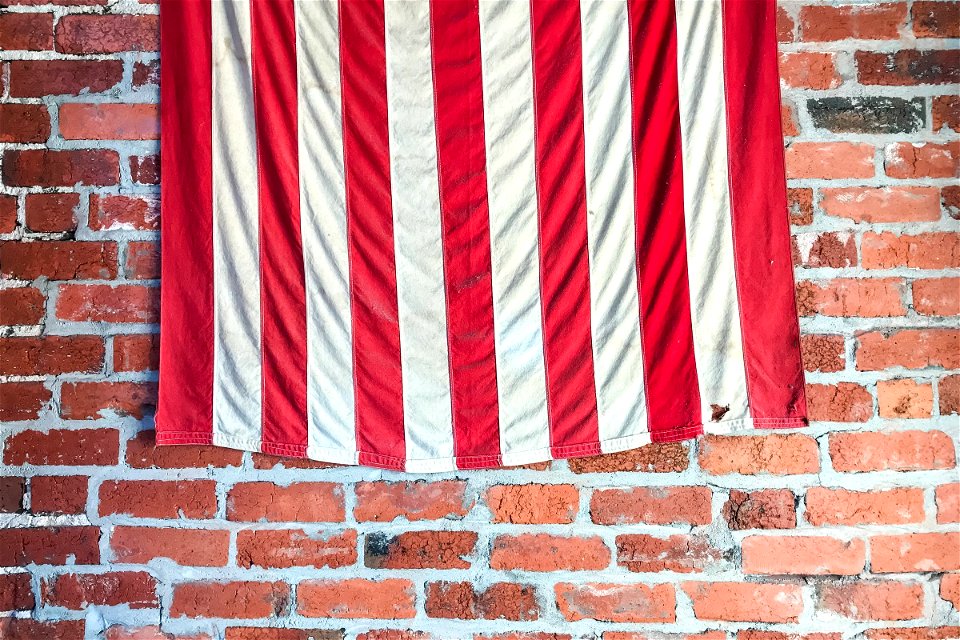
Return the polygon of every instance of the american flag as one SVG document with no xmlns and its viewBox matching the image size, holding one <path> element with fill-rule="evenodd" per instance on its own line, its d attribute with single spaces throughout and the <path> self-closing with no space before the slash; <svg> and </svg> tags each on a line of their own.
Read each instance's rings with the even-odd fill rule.
<svg viewBox="0 0 960 640">
<path fill-rule="evenodd" d="M 203 444 L 419 472 L 488 467 L 613 452 L 710 433 L 804 425 L 806 412 L 786 213 L 774 0 L 249 0 L 162 0 L 162 310 L 160 402 L 156 418 L 158 444 Z"/>
</svg>

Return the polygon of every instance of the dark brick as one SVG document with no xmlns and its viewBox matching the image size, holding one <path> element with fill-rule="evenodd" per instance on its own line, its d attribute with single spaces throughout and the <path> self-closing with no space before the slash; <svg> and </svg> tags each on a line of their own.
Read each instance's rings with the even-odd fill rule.
<svg viewBox="0 0 960 640">
<path fill-rule="evenodd" d="M 865 97 L 861 98 L 832 97 L 807 100 L 807 109 L 816 127 L 836 132 L 867 133 L 887 134 L 892 133 L 907 133 L 919 131 L 925 126 L 925 107 L 923 98 L 907 99 L 891 97 Z"/>
<path fill-rule="evenodd" d="M 948 84 L 960 82 L 960 50 L 902 50 L 892 53 L 883 53 L 864 51 L 857 51 L 855 57 L 860 84 L 895 86 L 929 84 Z"/>
</svg>

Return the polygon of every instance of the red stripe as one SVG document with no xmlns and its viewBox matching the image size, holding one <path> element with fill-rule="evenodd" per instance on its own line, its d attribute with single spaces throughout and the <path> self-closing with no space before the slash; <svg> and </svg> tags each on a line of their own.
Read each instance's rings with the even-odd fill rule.
<svg viewBox="0 0 960 640">
<path fill-rule="evenodd" d="M 790 250 L 780 112 L 776 33 L 776 8 L 774 0 L 756 0 L 749 2 L 723 3 L 728 149 L 736 271 L 750 411 L 758 427 L 795 426 L 805 423 L 806 408 Z"/>
<path fill-rule="evenodd" d="M 405 453 L 399 323 L 394 248 L 386 83 L 385 19 L 382 0 L 340 1 L 340 41 L 344 151 L 353 326 L 357 435 L 360 464 L 403 469 Z"/>
<path fill-rule="evenodd" d="M 293 0 L 255 0 L 251 4 L 252 69 L 257 141 L 260 231 L 263 416 L 262 445 L 265 452 L 303 455 L 307 444 L 306 388 L 306 316 L 304 270 L 300 227 L 298 158 L 296 30 Z"/>
<path fill-rule="evenodd" d="M 631 53 L 631 77 L 638 284 L 649 423 L 654 441 L 676 440 L 694 435 L 700 431 L 701 419 L 699 391 L 694 352 L 685 234 L 677 56 L 676 18 L 674 0 L 632 0 L 628 3 Z"/>
<path fill-rule="evenodd" d="M 531 0 L 532 39 L 534 76 L 535 138 L 541 263 L 540 268 L 548 403 L 553 457 L 600 453 L 591 336 L 590 298 L 586 210 L 581 33 L 579 3 L 566 0 Z"/>
<path fill-rule="evenodd" d="M 162 288 L 160 357 L 162 373 L 159 382 L 159 404 L 156 417 L 158 443 L 210 443 L 212 438 L 213 334 L 212 165 L 212 99 L 211 6 L 205 1 L 181 2 L 174 7 L 167 0 L 160 19 L 163 56 L 161 95 L 163 135 L 161 152 L 164 157 L 173 159 L 165 169 L 161 186 L 162 204 Z"/>
<path fill-rule="evenodd" d="M 494 334 L 489 220 L 487 194 L 479 13 L 478 3 L 468 0 L 433 0 L 431 7 L 433 66 L 441 215 L 442 219 L 454 444 L 454 452 L 460 467 L 499 465 L 499 419 Z M 483 456 L 471 461 L 469 456 Z"/>
</svg>

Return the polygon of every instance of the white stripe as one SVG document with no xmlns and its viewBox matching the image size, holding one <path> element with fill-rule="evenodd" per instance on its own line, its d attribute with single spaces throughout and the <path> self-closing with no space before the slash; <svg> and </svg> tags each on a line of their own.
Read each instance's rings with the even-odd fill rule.
<svg viewBox="0 0 960 640">
<path fill-rule="evenodd" d="M 581 0 L 584 77 L 584 115 L 588 245 L 589 249 L 592 338 L 596 381 L 599 437 L 602 443 L 647 429 L 636 254 L 632 145 L 629 27 L 626 0 Z"/>
<path fill-rule="evenodd" d="M 252 85 L 250 14 L 249 0 L 212 2 L 212 150 L 214 297 L 214 318 L 213 442 L 226 445 L 228 440 L 259 443 L 261 436 L 261 350 L 259 252 L 259 219 L 257 185 L 257 156 Z"/>
<path fill-rule="evenodd" d="M 492 278 L 501 450 L 505 466 L 529 461 L 529 451 L 536 450 L 539 459 L 550 458 L 550 435 L 547 411 L 546 382 L 541 315 L 533 101 L 533 77 L 529 3 L 500 0 L 480 3 L 480 21 L 488 191 L 491 240 Z"/>
<path fill-rule="evenodd" d="M 352 333 L 343 147 L 337 3 L 330 0 L 297 0 L 295 4 L 297 31 L 300 215 L 304 258 L 307 323 L 307 381 L 308 453 L 315 456 L 320 451 L 340 450 L 342 457 L 352 462 L 356 449 L 356 439 L 352 347 Z"/>
<path fill-rule="evenodd" d="M 433 94 L 429 3 L 425 0 L 385 3 L 387 83 L 393 209 L 406 449 L 407 460 L 452 457 L 454 452 L 451 407 L 443 257 Z"/>
<path fill-rule="evenodd" d="M 721 0 L 677 0 L 678 70 L 683 166 L 684 204 L 695 357 L 699 379 L 704 424 L 709 431 L 713 406 L 726 409 L 723 421 L 748 418 L 746 380 L 735 273 L 727 158 Z"/>
</svg>

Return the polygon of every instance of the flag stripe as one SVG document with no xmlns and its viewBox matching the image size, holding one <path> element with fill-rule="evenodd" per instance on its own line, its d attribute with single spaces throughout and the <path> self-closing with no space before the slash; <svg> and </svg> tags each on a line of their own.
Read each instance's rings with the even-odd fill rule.
<svg viewBox="0 0 960 640">
<path fill-rule="evenodd" d="M 213 172 L 214 312 L 216 328 L 214 338 L 214 442 L 220 444 L 243 443 L 260 450 L 262 420 L 260 246 L 258 171 L 251 54 L 251 17 L 249 0 L 231 0 L 213 3 L 212 24 L 213 57 Z"/>
<path fill-rule="evenodd" d="M 686 227 L 694 343 L 700 389 L 701 413 L 707 430 L 718 431 L 740 426 L 748 416 L 746 381 L 735 278 L 733 236 L 731 223 L 723 74 L 722 14 L 720 0 L 676 0 L 679 61 L 678 65 Z"/>
<path fill-rule="evenodd" d="M 592 339 L 596 377 L 599 438 L 602 446 L 641 430 L 646 431 L 646 407 L 636 264 L 636 230 L 634 219 L 630 102 L 630 59 L 628 14 L 625 0 L 581 0 L 583 43 L 584 112 L 587 221 L 589 248 Z"/>
<path fill-rule="evenodd" d="M 676 72 L 677 42 L 674 0 L 628 0 L 630 26 L 633 163 L 635 186 L 634 200 L 637 238 L 637 263 L 649 424 L 653 441 L 674 439 L 695 434 L 701 422 L 699 390 L 693 342 L 683 197 L 684 193 L 680 129 L 678 76 Z"/>
<path fill-rule="evenodd" d="M 434 0 L 431 4 L 431 24 L 440 201 L 442 215 L 454 442 L 454 451 L 459 468 L 499 465 L 499 440 L 497 378 L 493 326 L 489 216 L 487 198 L 482 73 L 480 57 L 479 8 L 473 0 Z"/>
<path fill-rule="evenodd" d="M 493 306 L 500 436 L 499 446 L 503 464 L 521 464 L 550 457 L 550 435 L 546 404 L 546 385 L 540 288 L 538 230 L 531 46 L 529 3 L 510 0 L 496 0 L 479 4 L 482 61 L 488 207 L 490 219 Z"/>
<path fill-rule="evenodd" d="M 344 188 L 343 146 L 337 2 L 331 0 L 296 0 L 297 33 L 300 214 L 305 270 L 307 341 L 307 367 L 308 453 L 342 463 L 355 463 L 356 445 L 352 350 L 352 338 L 346 208 Z"/>
<path fill-rule="evenodd" d="M 784 178 L 783 141 L 779 117 L 780 110 L 776 36 L 776 7 L 773 1 L 724 4 L 724 48 L 728 135 L 734 241 L 736 248 L 736 268 L 751 416 L 755 426 L 797 426 L 805 423 L 806 410 L 794 291 Z"/>
<path fill-rule="evenodd" d="M 262 450 L 271 453 L 304 455 L 307 444 L 306 383 L 306 313 L 304 271 L 299 208 L 296 34 L 294 0 L 254 0 L 251 5 L 252 57 L 258 155 L 258 184 L 260 192 L 260 228 L 263 406 Z"/>
<path fill-rule="evenodd" d="M 540 244 L 550 250 L 541 253 L 541 282 L 551 440 L 554 457 L 586 452 L 599 453 L 596 397 L 590 329 L 590 292 L 586 219 L 581 37 L 579 5 L 563 0 L 531 0 L 533 67 Z"/>
<path fill-rule="evenodd" d="M 161 100 L 166 127 L 160 143 L 163 157 L 178 159 L 165 169 L 161 189 L 164 210 L 161 220 L 163 238 L 161 268 L 162 287 L 160 360 L 164 374 L 159 383 L 162 402 L 158 405 L 157 420 L 170 428 L 157 430 L 158 443 L 208 444 L 212 441 L 214 354 L 214 305 L 212 149 L 212 95 L 211 4 L 203 2 L 186 3 L 177 11 L 164 11 L 160 18 L 165 63 L 161 69 Z M 190 47 L 179 46 L 184 33 L 193 34 Z M 183 86 L 191 86 L 191 91 L 182 91 Z"/>
<path fill-rule="evenodd" d="M 341 0 L 339 4 L 341 77 L 342 85 L 345 185 L 349 247 L 354 374 L 355 380 L 358 462 L 402 470 L 405 458 L 402 384 L 391 196 L 390 150 L 388 133 L 384 10 L 382 0 Z"/>
</svg>

